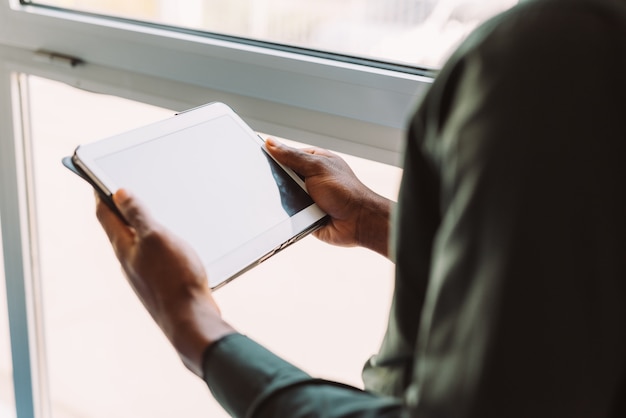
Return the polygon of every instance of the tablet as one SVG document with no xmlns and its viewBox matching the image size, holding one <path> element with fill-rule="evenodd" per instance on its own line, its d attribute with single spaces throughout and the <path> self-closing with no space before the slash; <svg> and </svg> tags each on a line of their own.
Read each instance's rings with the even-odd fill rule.
<svg viewBox="0 0 626 418">
<path fill-rule="evenodd" d="M 77 147 L 72 157 L 64 158 L 64 164 L 91 183 L 109 206 L 114 208 L 111 195 L 120 188 L 127 188 L 146 205 L 155 219 L 191 245 L 202 259 L 208 274 L 210 287 L 216 289 L 322 225 L 327 218 L 309 196 L 300 177 L 274 160 L 265 149 L 264 142 L 233 110 L 223 103 L 210 103 L 147 126 Z"/>
</svg>

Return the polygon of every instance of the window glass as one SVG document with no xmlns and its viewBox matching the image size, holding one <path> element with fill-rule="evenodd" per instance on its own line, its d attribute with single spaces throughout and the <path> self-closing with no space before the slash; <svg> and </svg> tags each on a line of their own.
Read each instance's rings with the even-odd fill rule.
<svg viewBox="0 0 626 418">
<path fill-rule="evenodd" d="M 51 408 L 54 418 L 101 417 L 228 417 L 215 402 L 203 382 L 186 370 L 174 351 L 140 304 L 122 276 L 119 266 L 94 214 L 94 198 L 89 186 L 62 166 L 61 158 L 72 153 L 77 145 L 171 116 L 172 111 L 109 96 L 91 93 L 39 78 L 29 76 L 41 280 Z M 312 374 L 361 386 L 360 373 L 364 361 L 378 349 L 386 325 L 392 287 L 393 265 L 381 256 L 367 250 L 332 247 L 308 236 L 217 291 L 215 295 L 227 319 L 242 331 Z M 352 167 L 365 183 L 383 195 L 395 198 L 401 173 L 398 168 L 346 156 Z"/>
<path fill-rule="evenodd" d="M 134 1 L 112 0 L 41 0 L 34 3 L 181 27 L 328 52 L 430 68 L 439 68 L 451 51 L 477 24 L 517 3 L 517 0 L 255 0 L 148 0 Z"/>
</svg>

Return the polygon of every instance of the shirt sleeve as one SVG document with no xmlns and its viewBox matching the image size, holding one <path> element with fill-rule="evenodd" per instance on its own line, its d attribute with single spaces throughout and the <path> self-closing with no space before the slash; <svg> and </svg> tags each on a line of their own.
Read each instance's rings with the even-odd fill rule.
<svg viewBox="0 0 626 418">
<path fill-rule="evenodd" d="M 398 399 L 377 396 L 350 386 L 314 378 L 296 367 L 275 355 L 252 340 L 240 334 L 233 334 L 223 338 L 209 347 L 204 355 L 204 379 L 216 400 L 234 417 L 266 418 L 287 417 L 293 418 L 304 417 L 323 417 L 328 418 L 343 417 L 360 418 L 387 417 L 403 417 L 403 406 Z"/>
</svg>

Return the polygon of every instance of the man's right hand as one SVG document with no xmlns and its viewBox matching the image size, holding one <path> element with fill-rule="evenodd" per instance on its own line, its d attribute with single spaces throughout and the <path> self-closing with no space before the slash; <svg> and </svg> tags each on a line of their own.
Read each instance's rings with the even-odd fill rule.
<svg viewBox="0 0 626 418">
<path fill-rule="evenodd" d="M 319 207 L 331 217 L 330 221 L 314 233 L 316 237 L 330 244 L 342 246 L 363 246 L 388 257 L 388 247 L 391 209 L 393 202 L 377 194 L 362 184 L 344 160 L 332 152 L 315 147 L 303 149 L 297 149 L 284 145 L 269 137 L 266 141 L 266 148 L 275 159 L 304 177 L 308 192 Z"/>
</svg>

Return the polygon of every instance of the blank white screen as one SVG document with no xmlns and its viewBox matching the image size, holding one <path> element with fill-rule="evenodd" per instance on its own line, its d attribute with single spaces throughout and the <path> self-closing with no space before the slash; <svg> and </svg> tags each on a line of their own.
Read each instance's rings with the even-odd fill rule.
<svg viewBox="0 0 626 418">
<path fill-rule="evenodd" d="M 96 163 L 118 187 L 130 190 L 146 204 L 155 218 L 192 245 L 206 264 L 211 263 L 313 203 L 309 196 L 290 178 L 236 122 L 225 115 L 124 150 L 97 159 Z"/>
</svg>

